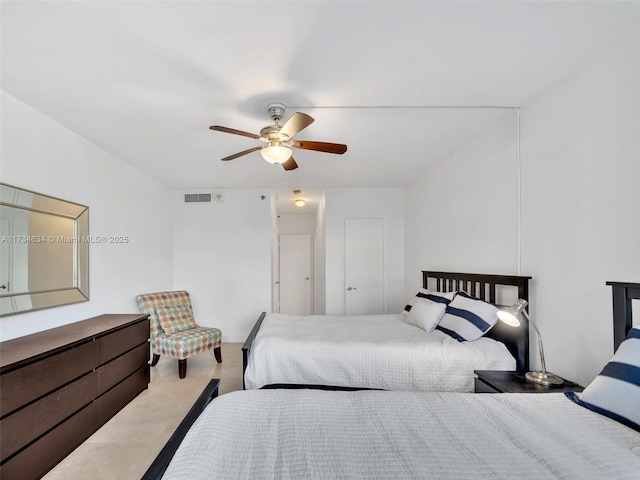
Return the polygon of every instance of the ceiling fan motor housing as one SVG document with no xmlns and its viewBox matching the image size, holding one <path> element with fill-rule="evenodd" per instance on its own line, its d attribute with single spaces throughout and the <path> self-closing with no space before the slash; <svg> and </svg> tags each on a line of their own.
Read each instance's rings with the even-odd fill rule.
<svg viewBox="0 0 640 480">
<path fill-rule="evenodd" d="M 267 142 L 282 142 L 286 141 L 288 137 L 284 134 L 280 134 L 281 127 L 277 125 L 271 125 L 263 128 L 260 132 L 261 139 Z"/>
<path fill-rule="evenodd" d="M 267 105 L 267 109 L 269 114 L 276 124 L 279 120 L 283 118 L 285 113 L 285 105 L 281 103 L 277 102 L 273 102 Z"/>
</svg>

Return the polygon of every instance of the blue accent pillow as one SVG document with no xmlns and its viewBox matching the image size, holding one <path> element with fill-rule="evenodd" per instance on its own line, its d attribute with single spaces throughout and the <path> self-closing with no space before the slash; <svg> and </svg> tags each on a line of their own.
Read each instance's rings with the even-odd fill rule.
<svg viewBox="0 0 640 480">
<path fill-rule="evenodd" d="M 569 392 L 564 394 L 579 405 L 611 418 L 640 432 L 640 328 L 633 328 L 621 344 L 613 357 L 600 373 L 585 389 L 582 393 Z"/>
<path fill-rule="evenodd" d="M 401 314 L 408 315 L 417 299 L 424 299 L 441 304 L 448 305 L 453 299 L 457 292 L 431 292 L 423 288 L 417 293 L 405 307 Z"/>
<path fill-rule="evenodd" d="M 478 339 L 493 327 L 498 320 L 497 314 L 498 308 L 494 305 L 461 291 L 456 296 L 451 303 L 447 305 L 445 313 L 439 324 L 436 328 L 437 329 L 461 342 L 466 341 L 472 341 Z"/>
</svg>

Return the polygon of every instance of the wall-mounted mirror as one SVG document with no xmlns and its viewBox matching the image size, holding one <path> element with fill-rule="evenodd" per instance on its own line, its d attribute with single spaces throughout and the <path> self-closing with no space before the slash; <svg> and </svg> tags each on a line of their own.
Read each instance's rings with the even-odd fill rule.
<svg viewBox="0 0 640 480">
<path fill-rule="evenodd" d="M 0 183 L 1 226 L 0 231 L 0 317 L 35 310 L 85 301 L 89 298 L 88 267 L 89 209 L 85 206 Z"/>
</svg>

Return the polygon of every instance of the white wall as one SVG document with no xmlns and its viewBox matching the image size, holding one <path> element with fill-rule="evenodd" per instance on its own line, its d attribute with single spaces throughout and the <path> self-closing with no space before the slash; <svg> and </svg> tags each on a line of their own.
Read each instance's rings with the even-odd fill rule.
<svg viewBox="0 0 640 480">
<path fill-rule="evenodd" d="M 316 222 L 315 215 L 305 214 L 281 214 L 277 220 L 278 233 L 283 235 L 290 234 L 306 234 L 313 235 L 315 232 Z"/>
<path fill-rule="evenodd" d="M 406 277 L 406 300 L 412 297 L 422 285 L 422 270 L 496 274 L 518 274 L 518 167 L 517 110 L 505 110 L 504 118 L 484 133 L 461 147 L 449 157 L 435 165 L 406 189 L 405 201 L 406 249 L 405 273 Z"/>
<path fill-rule="evenodd" d="M 174 288 L 190 291 L 196 322 L 202 325 L 221 328 L 224 342 L 243 342 L 262 311 L 271 311 L 271 260 L 272 240 L 271 195 L 268 190 L 235 189 L 224 191 L 225 201 L 206 204 L 183 204 L 182 192 L 173 192 L 174 241 Z"/>
<path fill-rule="evenodd" d="M 605 281 L 640 281 L 640 31 L 636 30 L 597 54 L 575 74 L 537 97 L 522 108 L 522 258 L 524 271 L 534 276 L 532 311 L 543 334 L 547 366 L 550 370 L 585 385 L 596 375 L 612 354 L 611 292 Z"/>
<path fill-rule="evenodd" d="M 90 235 L 127 235 L 130 241 L 125 244 L 91 244 L 89 249 L 90 257 L 90 301 L 82 303 L 0 318 L 0 340 L 6 340 L 81 320 L 104 313 L 136 313 L 135 296 L 140 293 L 170 288 L 172 284 L 172 247 L 170 205 L 170 192 L 162 185 L 6 93 L 2 92 L 1 112 L 2 116 L 1 177 L 2 182 L 89 206 Z"/>
<path fill-rule="evenodd" d="M 392 313 L 400 312 L 406 303 L 404 292 L 404 195 L 403 189 L 395 188 L 333 188 L 325 190 L 325 263 L 326 315 L 341 315 L 345 313 L 344 296 L 344 260 L 345 218 L 383 218 L 385 225 L 385 288 L 387 312 Z"/>
</svg>

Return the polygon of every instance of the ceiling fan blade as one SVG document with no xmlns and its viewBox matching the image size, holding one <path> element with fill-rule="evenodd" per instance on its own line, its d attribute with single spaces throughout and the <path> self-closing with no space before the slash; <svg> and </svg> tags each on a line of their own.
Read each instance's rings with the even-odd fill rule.
<svg viewBox="0 0 640 480">
<path fill-rule="evenodd" d="M 209 128 L 213 130 L 228 133 L 245 136 L 251 138 L 258 139 L 261 137 L 258 135 L 243 131 L 222 126 L 210 126 Z"/>
<path fill-rule="evenodd" d="M 296 148 L 312 150 L 324 152 L 326 153 L 341 154 L 345 153 L 347 150 L 347 145 L 341 144 L 323 142 L 307 141 L 301 140 L 297 140 L 290 143 L 291 147 Z"/>
<path fill-rule="evenodd" d="M 282 164 L 283 168 L 288 171 L 291 170 L 298 168 L 298 165 L 292 155 L 287 161 Z"/>
<path fill-rule="evenodd" d="M 280 130 L 280 133 L 286 135 L 289 139 L 308 126 L 315 121 L 311 116 L 300 112 L 295 112 L 283 126 Z"/>
<path fill-rule="evenodd" d="M 226 157 L 221 159 L 223 161 L 228 161 L 253 152 L 260 150 L 264 147 L 260 146 L 257 146 L 252 148 Z"/>
</svg>

